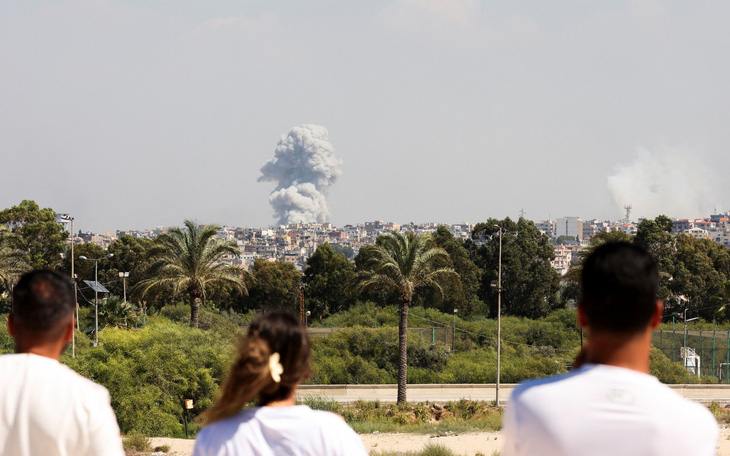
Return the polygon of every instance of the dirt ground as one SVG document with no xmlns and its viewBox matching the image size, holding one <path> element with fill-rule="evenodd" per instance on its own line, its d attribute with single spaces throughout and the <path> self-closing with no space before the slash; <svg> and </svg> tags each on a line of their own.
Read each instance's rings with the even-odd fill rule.
<svg viewBox="0 0 730 456">
<path fill-rule="evenodd" d="M 397 433 L 393 434 L 365 434 L 361 435 L 366 448 L 371 453 L 380 451 L 411 452 L 420 451 L 427 443 L 439 443 L 446 446 L 459 455 L 472 456 L 479 452 L 489 456 L 495 451 L 500 451 L 503 443 L 501 432 L 477 432 L 473 433 L 451 434 L 439 436 L 424 434 Z M 162 438 L 152 438 L 153 446 L 170 445 L 170 456 L 191 456 L 193 447 L 193 440 Z M 720 429 L 720 436 L 718 444 L 718 456 L 730 456 L 730 429 Z"/>
</svg>

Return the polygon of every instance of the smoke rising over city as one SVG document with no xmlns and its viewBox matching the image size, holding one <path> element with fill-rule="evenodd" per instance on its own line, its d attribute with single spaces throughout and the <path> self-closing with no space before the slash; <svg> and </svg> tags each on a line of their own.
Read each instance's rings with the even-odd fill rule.
<svg viewBox="0 0 730 456">
<path fill-rule="evenodd" d="M 323 223 L 328 221 L 330 215 L 326 199 L 328 189 L 341 174 L 342 161 L 334 156 L 334 149 L 328 141 L 328 132 L 326 128 L 318 125 L 309 124 L 292 128 L 289 132 L 280 139 L 276 147 L 274 157 L 261 168 L 261 175 L 257 181 L 272 181 L 277 183 L 276 187 L 270 195 L 269 200 L 279 224 L 285 224 L 303 222 L 308 223 L 312 222 Z"/>
<path fill-rule="evenodd" d="M 615 173 L 609 176 L 607 184 L 619 211 L 626 205 L 632 205 L 634 214 L 638 217 L 654 217 L 661 214 L 677 217 L 705 217 L 714 210 L 713 205 L 717 196 L 713 183 L 713 174 L 698 155 L 687 150 L 667 149 L 651 150 L 640 148 L 635 159 L 632 163 L 618 166 Z"/>
</svg>

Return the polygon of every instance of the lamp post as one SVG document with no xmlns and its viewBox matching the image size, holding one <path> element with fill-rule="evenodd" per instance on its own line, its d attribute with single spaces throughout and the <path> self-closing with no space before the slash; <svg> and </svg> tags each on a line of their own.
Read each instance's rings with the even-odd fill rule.
<svg viewBox="0 0 730 456">
<path fill-rule="evenodd" d="M 453 320 L 452 337 L 452 352 L 454 351 L 455 347 L 455 321 L 458 310 L 459 309 L 454 308 L 453 310 L 454 314 Z"/>
<path fill-rule="evenodd" d="M 497 359 L 497 365 L 496 388 L 495 398 L 496 406 L 499 407 L 499 397 L 501 366 L 501 293 L 502 291 L 501 284 L 502 254 L 502 227 L 496 224 L 495 227 L 499 228 L 499 249 L 498 272 L 498 307 L 497 311 L 498 329 Z"/>
<path fill-rule="evenodd" d="M 688 320 L 687 315 L 688 308 L 685 308 L 683 316 L 684 324 L 684 336 L 683 349 L 684 353 L 683 354 L 684 356 L 683 363 L 686 371 L 687 367 L 688 350 L 687 343 L 687 334 L 688 336 L 687 327 L 687 323 L 690 321 L 698 320 L 700 317 L 695 317 Z M 696 374 L 700 371 L 696 368 Z"/>
<path fill-rule="evenodd" d="M 74 244 L 75 244 L 74 227 L 74 218 L 66 214 L 61 215 L 61 219 L 65 221 L 70 221 L 71 225 L 71 278 L 73 282 L 74 288 L 75 321 L 76 329 L 79 329 L 78 311 L 77 292 L 77 287 L 75 271 Z M 72 335 L 72 358 L 75 358 L 75 331 Z"/>
<path fill-rule="evenodd" d="M 187 414 L 190 412 L 188 411 L 194 408 L 194 403 L 193 399 L 184 399 L 183 402 L 183 414 L 185 426 L 186 439 L 189 438 L 188 433 Z"/>
<path fill-rule="evenodd" d="M 129 272 L 120 272 L 118 273 L 119 277 L 123 279 L 123 300 L 126 305 L 126 280 L 129 276 Z"/>
<path fill-rule="evenodd" d="M 84 256 L 78 257 L 83 260 L 89 261 L 93 261 L 95 265 L 95 313 L 95 338 L 94 347 L 98 346 L 98 262 L 105 259 L 113 257 L 111 253 L 106 256 L 94 259 L 90 259 Z"/>
<path fill-rule="evenodd" d="M 311 311 L 306 311 L 305 318 L 305 327 L 308 327 L 308 318 L 311 314 Z"/>
</svg>

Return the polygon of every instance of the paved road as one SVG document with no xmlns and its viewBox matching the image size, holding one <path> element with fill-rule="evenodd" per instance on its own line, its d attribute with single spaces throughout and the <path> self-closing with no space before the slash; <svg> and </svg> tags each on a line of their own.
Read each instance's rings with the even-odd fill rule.
<svg viewBox="0 0 730 456">
<path fill-rule="evenodd" d="M 397 388 L 395 384 L 385 385 L 303 385 L 299 387 L 297 396 L 301 398 L 306 397 L 324 397 L 334 399 L 341 403 L 352 403 L 358 400 L 374 401 L 378 400 L 383 403 L 390 403 L 395 402 L 397 395 Z M 443 403 L 464 398 L 468 399 L 486 401 L 495 401 L 496 389 L 494 384 L 436 384 L 420 385 L 408 385 L 407 397 L 409 402 L 426 402 Z M 730 385 L 681 385 L 668 385 L 673 389 L 686 398 L 703 403 L 709 403 L 716 401 L 722 405 L 730 405 Z M 506 404 L 515 384 L 501 384 L 499 392 L 499 401 L 501 405 Z"/>
</svg>

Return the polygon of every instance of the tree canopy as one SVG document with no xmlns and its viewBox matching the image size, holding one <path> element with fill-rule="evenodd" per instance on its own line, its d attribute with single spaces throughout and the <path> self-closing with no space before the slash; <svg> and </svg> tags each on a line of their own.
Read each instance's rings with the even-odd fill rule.
<svg viewBox="0 0 730 456">
<path fill-rule="evenodd" d="M 490 218 L 486 223 L 480 223 L 475 226 L 472 233 L 473 242 L 469 244 L 474 262 L 483 271 L 479 296 L 489 305 L 490 315 L 497 315 L 497 288 L 491 285 L 497 281 L 500 243 L 498 227 L 502 227 L 502 314 L 534 318 L 543 317 L 559 306 L 558 295 L 560 276 L 550 263 L 554 256 L 554 250 L 547 236 L 538 230 L 533 222 L 521 217 L 516 223 L 509 218 L 499 220 Z"/>
<path fill-rule="evenodd" d="M 322 318 L 334 313 L 348 309 L 353 302 L 353 298 L 345 292 L 345 288 L 355 275 L 354 265 L 342 254 L 335 253 L 330 244 L 326 243 L 319 247 L 308 259 L 304 270 L 303 279 L 305 286 L 304 292 L 306 309 L 311 311 L 314 318 Z"/>
<path fill-rule="evenodd" d="M 246 272 L 241 268 L 228 265 L 222 261 L 225 256 L 239 256 L 240 252 L 235 244 L 217 238 L 218 225 L 210 225 L 199 227 L 193 220 L 184 220 L 185 228 L 176 227 L 156 238 L 152 247 L 149 251 L 151 262 L 145 273 L 145 278 L 138 283 L 136 288 L 143 295 L 155 288 L 166 287 L 176 294 L 185 292 L 189 299 L 191 310 L 191 327 L 198 328 L 198 316 L 201 299 L 205 294 L 207 285 L 221 282 L 229 284 L 245 295 L 247 289 L 244 279 Z"/>
<path fill-rule="evenodd" d="M 17 237 L 14 242 L 17 248 L 25 253 L 25 259 L 32 269 L 55 269 L 61 265 L 61 255 L 65 250 L 65 244 L 68 234 L 56 221 L 56 212 L 49 208 L 41 209 L 38 204 L 31 200 L 23 200 L 19 205 L 0 211 L 0 224 L 6 225 Z"/>
</svg>

